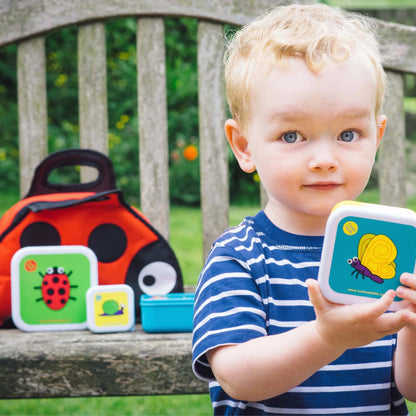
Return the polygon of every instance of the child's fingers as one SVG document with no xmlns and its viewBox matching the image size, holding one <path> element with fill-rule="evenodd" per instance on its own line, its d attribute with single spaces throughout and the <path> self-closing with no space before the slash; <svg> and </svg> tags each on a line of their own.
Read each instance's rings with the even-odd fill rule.
<svg viewBox="0 0 416 416">
<path fill-rule="evenodd" d="M 376 327 L 379 333 L 379 337 L 381 338 L 385 336 L 393 334 L 398 332 L 408 324 L 406 317 L 406 311 L 398 311 L 394 313 L 387 313 L 381 316 L 376 322 Z"/>
<path fill-rule="evenodd" d="M 306 282 L 308 289 L 309 300 L 310 300 L 315 309 L 321 310 L 325 308 L 327 306 L 327 302 L 328 302 L 323 296 L 321 293 L 318 282 L 317 281 L 312 279 L 308 279 Z"/>
<path fill-rule="evenodd" d="M 416 275 L 414 274 L 407 273 L 403 273 L 400 278 L 400 282 L 404 285 L 412 289 L 416 289 Z"/>
<path fill-rule="evenodd" d="M 408 273 L 403 273 L 400 278 L 400 282 L 404 285 L 397 288 L 397 292 L 398 296 L 404 299 L 409 301 L 414 305 L 416 305 L 416 275 Z"/>
<path fill-rule="evenodd" d="M 412 327 L 416 329 L 416 313 L 413 312 L 409 310 L 403 310 L 402 313 L 402 319 L 406 324 L 407 325 Z"/>
<path fill-rule="evenodd" d="M 370 303 L 362 304 L 350 305 L 356 312 L 371 319 L 376 319 L 387 311 L 392 303 L 396 295 L 395 290 L 389 290 L 379 299 L 375 301 Z M 306 282 L 308 289 L 309 298 L 313 306 L 318 310 L 323 310 L 329 306 L 330 302 L 325 299 L 320 290 L 319 285 L 317 281 L 309 278 Z"/>
<path fill-rule="evenodd" d="M 385 313 L 388 310 L 392 303 L 396 295 L 395 291 L 393 290 L 388 290 L 381 298 L 369 304 L 368 305 L 370 313 L 372 314 L 374 318 L 376 318 L 381 315 Z"/>
<path fill-rule="evenodd" d="M 416 291 L 413 289 L 408 288 L 403 286 L 401 286 L 397 288 L 397 293 L 399 297 L 406 300 L 411 302 L 412 304 L 416 305 Z"/>
</svg>

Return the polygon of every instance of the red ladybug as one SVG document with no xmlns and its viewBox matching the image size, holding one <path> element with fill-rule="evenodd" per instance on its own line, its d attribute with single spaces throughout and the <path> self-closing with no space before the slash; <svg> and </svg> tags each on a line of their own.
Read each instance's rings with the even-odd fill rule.
<svg viewBox="0 0 416 416">
<path fill-rule="evenodd" d="M 72 273 L 72 271 L 66 274 L 63 267 L 49 267 L 44 276 L 40 271 L 39 273 L 43 279 L 42 282 L 42 286 L 35 287 L 35 289 L 41 289 L 42 293 L 42 297 L 35 300 L 38 302 L 43 300 L 48 307 L 53 310 L 60 310 L 66 305 L 69 299 L 76 300 L 76 298 L 70 296 L 70 289 L 79 287 L 76 285 L 70 285 L 69 277 Z"/>
</svg>

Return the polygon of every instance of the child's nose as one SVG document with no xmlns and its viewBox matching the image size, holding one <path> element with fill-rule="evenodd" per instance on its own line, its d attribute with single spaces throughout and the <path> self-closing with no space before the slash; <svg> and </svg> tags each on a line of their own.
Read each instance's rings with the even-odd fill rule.
<svg viewBox="0 0 416 416">
<path fill-rule="evenodd" d="M 309 162 L 309 169 L 313 171 L 333 171 L 338 169 L 339 163 L 334 150 L 330 144 L 321 144 L 314 146 L 314 150 L 311 158 Z"/>
</svg>

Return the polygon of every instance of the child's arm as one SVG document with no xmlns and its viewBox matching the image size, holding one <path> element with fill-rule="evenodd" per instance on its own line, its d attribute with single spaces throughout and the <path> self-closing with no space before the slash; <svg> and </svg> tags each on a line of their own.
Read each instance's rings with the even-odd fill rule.
<svg viewBox="0 0 416 416">
<path fill-rule="evenodd" d="M 401 277 L 401 283 L 409 287 L 399 287 L 397 290 L 399 296 L 407 300 L 411 303 L 409 307 L 402 311 L 403 318 L 407 324 L 398 334 L 398 341 L 394 361 L 395 382 L 401 394 L 411 401 L 416 401 L 416 275 L 404 273 Z"/>
<path fill-rule="evenodd" d="M 279 395 L 298 385 L 324 366 L 337 358 L 347 349 L 368 344 L 387 335 L 395 333 L 405 325 L 400 314 L 384 314 L 395 297 L 394 291 L 387 292 L 382 298 L 371 304 L 347 305 L 336 305 L 326 300 L 322 295 L 316 281 L 309 279 L 308 284 L 310 299 L 316 311 L 317 319 L 299 327 L 281 334 L 257 338 L 241 344 L 219 347 L 207 353 L 210 364 L 216 378 L 227 393 L 235 399 L 254 401 L 258 401 Z"/>
</svg>

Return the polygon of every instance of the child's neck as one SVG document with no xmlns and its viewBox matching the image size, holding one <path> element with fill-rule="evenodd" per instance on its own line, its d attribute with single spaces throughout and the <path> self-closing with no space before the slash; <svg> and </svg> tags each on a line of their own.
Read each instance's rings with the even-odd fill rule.
<svg viewBox="0 0 416 416">
<path fill-rule="evenodd" d="M 288 211 L 277 209 L 269 204 L 267 204 L 264 210 L 266 214 L 273 224 L 283 230 L 293 234 L 315 236 L 320 236 L 324 235 L 328 215 L 318 216 L 306 214 L 299 212 Z"/>
</svg>

